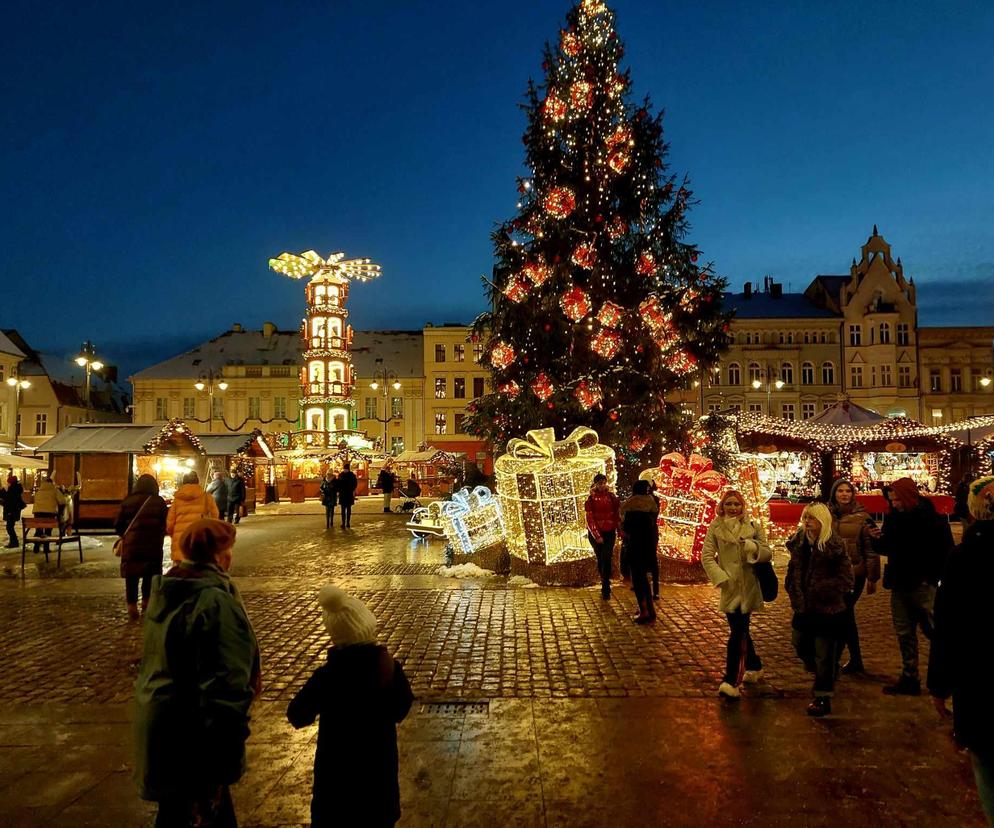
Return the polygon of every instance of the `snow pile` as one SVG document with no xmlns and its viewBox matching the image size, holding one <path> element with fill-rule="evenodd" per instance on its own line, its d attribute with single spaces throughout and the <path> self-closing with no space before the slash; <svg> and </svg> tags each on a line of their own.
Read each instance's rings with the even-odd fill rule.
<svg viewBox="0 0 994 828">
<path fill-rule="evenodd" d="M 98 537 L 84 535 L 80 537 L 80 541 L 84 550 L 100 548 L 104 546 L 104 542 Z M 70 544 L 64 544 L 63 549 L 63 553 L 75 543 L 74 541 Z M 111 546 L 116 539 L 116 536 L 110 540 Z"/>
<path fill-rule="evenodd" d="M 539 585 L 522 575 L 513 575 L 508 580 L 508 586 L 512 587 L 531 588 L 537 588 Z"/>
<path fill-rule="evenodd" d="M 493 571 L 484 569 L 473 563 L 457 564 L 450 567 L 442 566 L 436 572 L 436 574 L 443 577 L 458 578 L 483 577 L 491 577 L 495 575 Z"/>
</svg>

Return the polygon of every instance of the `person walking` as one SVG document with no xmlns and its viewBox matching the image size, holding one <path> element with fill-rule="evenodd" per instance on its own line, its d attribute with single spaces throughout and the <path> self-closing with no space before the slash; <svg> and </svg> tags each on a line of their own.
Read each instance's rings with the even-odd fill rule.
<svg viewBox="0 0 994 828">
<path fill-rule="evenodd" d="M 972 523 L 965 529 L 962 542 L 950 555 L 936 593 L 934 608 L 934 627 L 927 674 L 927 686 L 936 709 L 942 718 L 950 716 L 945 702 L 951 695 L 953 702 L 953 730 L 958 743 L 969 750 L 981 804 L 990 824 L 994 826 L 994 720 L 990 707 L 989 658 L 982 655 L 983 641 L 990 643 L 991 628 L 989 602 L 990 585 L 994 579 L 994 476 L 984 476 L 972 481 L 968 496 L 968 516 Z"/>
<path fill-rule="evenodd" d="M 249 708 L 261 689 L 260 657 L 256 638 L 238 591 L 227 573 L 231 564 L 236 531 L 232 525 L 215 519 L 197 519 L 179 539 L 180 562 L 154 581 L 144 625 L 142 660 L 135 688 L 134 711 L 135 776 L 142 799 L 159 802 L 156 827 L 204 826 L 235 828 L 237 824 L 229 788 L 244 774 L 246 740 L 249 734 Z"/>
<path fill-rule="evenodd" d="M 616 494 L 609 490 L 606 475 L 596 474 L 588 497 L 585 503 L 586 522 L 588 530 L 588 537 L 596 557 L 601 581 L 602 599 L 607 600 L 612 595 L 610 582 L 613 564 L 613 554 L 617 531 L 620 524 L 620 501 Z"/>
<path fill-rule="evenodd" d="M 709 526 L 702 549 L 702 565 L 712 585 L 721 589 L 719 611 L 725 614 L 729 628 L 724 675 L 718 689 L 718 694 L 727 699 L 740 699 L 739 685 L 759 683 L 763 673 L 763 663 L 756 651 L 750 631 L 751 613 L 762 610 L 764 604 L 761 589 L 753 568 L 754 564 L 772 561 L 772 555 L 763 526 L 746 517 L 746 501 L 739 491 L 728 489 L 718 502 L 716 517 Z"/>
<path fill-rule="evenodd" d="M 165 537 L 168 508 L 163 498 L 158 494 L 158 483 L 152 475 L 144 474 L 139 477 L 132 493 L 122 501 L 115 523 L 115 532 L 120 536 L 120 574 L 125 580 L 126 604 L 130 620 L 138 620 L 138 595 L 140 582 L 143 613 L 147 609 L 153 577 L 162 574 L 163 543 Z"/>
<path fill-rule="evenodd" d="M 875 551 L 888 559 L 883 576 L 883 587 L 891 590 L 892 618 L 901 653 L 903 666 L 901 675 L 896 683 L 883 687 L 883 693 L 890 695 L 921 695 L 918 650 L 918 628 L 928 638 L 932 636 L 934 599 L 937 585 L 947 558 L 953 546 L 951 531 L 945 518 L 937 514 L 931 501 L 920 496 L 916 483 L 911 478 L 900 478 L 892 483 L 887 491 L 890 507 L 881 527 L 869 529 Z"/>
<path fill-rule="evenodd" d="M 362 602 L 331 584 L 320 589 L 318 598 L 324 624 L 332 640 L 326 663 L 317 669 L 287 707 L 287 719 L 296 730 L 310 725 L 320 717 L 314 767 L 311 824 L 316 828 L 339 826 L 367 826 L 377 828 L 394 825 L 401 817 L 396 724 L 406 717 L 414 698 L 402 667 L 376 639 L 376 617 Z"/>
<path fill-rule="evenodd" d="M 239 475 L 235 469 L 231 469 L 226 483 L 227 495 L 227 506 L 226 519 L 229 523 L 240 524 L 241 512 L 241 508 L 246 499 L 246 488 L 243 478 Z"/>
<path fill-rule="evenodd" d="M 183 483 L 175 492 L 167 516 L 166 532 L 171 539 L 171 559 L 175 562 L 180 561 L 179 550 L 180 541 L 185 531 L 197 521 L 206 518 L 223 519 L 217 508 L 214 498 L 201 488 L 198 474 L 194 471 L 190 471 L 183 478 Z"/>
<path fill-rule="evenodd" d="M 218 513 L 222 518 L 227 515 L 228 495 L 227 481 L 222 471 L 214 471 L 213 478 L 206 491 L 213 497 L 218 510 Z"/>
<path fill-rule="evenodd" d="M 845 596 L 852 591 L 854 580 L 852 564 L 843 539 L 832 530 L 832 513 L 824 503 L 811 503 L 802 511 L 802 527 L 785 543 L 790 554 L 785 583 L 794 615 L 792 621 L 792 642 L 799 657 L 815 676 L 813 691 L 814 698 L 807 710 L 809 715 L 818 717 L 830 714 L 841 646 L 845 640 L 848 604 Z"/>
<path fill-rule="evenodd" d="M 334 471 L 329 469 L 326 473 L 320 487 L 320 491 L 322 502 L 326 510 L 326 529 L 331 529 L 334 525 L 334 513 L 338 500 L 338 486 L 336 477 Z"/>
<path fill-rule="evenodd" d="M 355 494 L 358 484 L 358 479 L 350 467 L 350 463 L 346 462 L 343 466 L 343 470 L 338 478 L 338 497 L 342 515 L 342 528 L 350 528 L 352 508 L 355 502 Z"/>
<path fill-rule="evenodd" d="M 26 505 L 23 498 L 23 487 L 18 478 L 11 473 L 7 479 L 7 487 L 3 497 L 3 515 L 8 536 L 7 548 L 16 548 L 20 545 L 17 536 L 16 526 Z"/>
<path fill-rule="evenodd" d="M 40 484 L 34 496 L 33 509 L 33 516 L 37 518 L 55 518 L 62 522 L 62 514 L 66 507 L 67 500 L 66 496 L 55 484 L 51 479 L 45 479 Z M 36 552 L 40 542 L 43 552 L 47 555 L 50 550 L 50 543 L 35 541 L 35 548 Z M 47 537 L 51 535 L 51 529 L 36 529 L 36 537 Z"/>
<path fill-rule="evenodd" d="M 396 482 L 396 476 L 392 469 L 392 465 L 389 461 L 381 469 L 378 475 L 375 487 L 380 488 L 383 496 L 383 512 L 387 513 L 391 512 L 391 505 L 393 493 Z"/>
<path fill-rule="evenodd" d="M 873 523 L 865 508 L 855 497 L 855 489 L 851 482 L 845 479 L 839 479 L 832 486 L 828 503 L 832 516 L 832 529 L 844 542 L 853 568 L 854 582 L 853 591 L 846 596 L 845 646 L 849 651 L 849 660 L 840 670 L 845 675 L 862 674 L 866 671 L 863 663 L 855 612 L 855 606 L 865 587 L 868 595 L 875 594 L 880 576 L 880 558 L 874 550 L 870 530 Z"/>
<path fill-rule="evenodd" d="M 621 529 L 628 552 L 628 564 L 639 612 L 633 619 L 636 624 L 650 623 L 656 619 L 653 596 L 650 586 L 651 561 L 656 558 L 658 541 L 658 524 L 659 504 L 650 493 L 650 483 L 645 480 L 638 480 L 633 484 L 631 497 L 620 504 Z"/>
</svg>

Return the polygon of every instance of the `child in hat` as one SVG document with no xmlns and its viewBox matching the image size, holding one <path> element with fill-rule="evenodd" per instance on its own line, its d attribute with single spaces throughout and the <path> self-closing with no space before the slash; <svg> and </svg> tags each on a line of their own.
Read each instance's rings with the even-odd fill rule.
<svg viewBox="0 0 994 828">
<path fill-rule="evenodd" d="M 414 698 L 401 666 L 376 639 L 376 617 L 363 603 L 336 586 L 327 585 L 317 595 L 324 623 L 333 643 L 324 666 L 319 667 L 288 706 L 287 718 L 296 729 L 309 725 L 320 715 L 311 809 L 313 828 L 335 825 L 392 826 L 400 819 L 400 804 L 396 724 L 406 717 Z"/>
</svg>

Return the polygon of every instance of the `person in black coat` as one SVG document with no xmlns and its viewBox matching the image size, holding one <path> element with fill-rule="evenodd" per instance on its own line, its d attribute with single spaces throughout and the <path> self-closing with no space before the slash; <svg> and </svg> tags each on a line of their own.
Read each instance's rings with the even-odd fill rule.
<svg viewBox="0 0 994 828">
<path fill-rule="evenodd" d="M 342 513 L 342 528 L 350 528 L 352 508 L 355 502 L 355 492 L 358 485 L 358 480 L 355 474 L 350 470 L 350 464 L 346 462 L 341 473 L 338 478 L 338 498 Z"/>
<path fill-rule="evenodd" d="M 211 482 L 206 489 L 207 493 L 211 494 L 214 499 L 218 510 L 218 514 L 222 519 L 227 515 L 228 493 L 228 485 L 222 471 L 216 471 Z"/>
<path fill-rule="evenodd" d="M 389 463 L 381 469 L 378 475 L 375 487 L 380 488 L 383 496 L 383 510 L 386 514 L 391 511 L 391 505 L 393 493 L 396 483 L 396 475 Z"/>
<path fill-rule="evenodd" d="M 976 522 L 965 530 L 962 542 L 950 556 L 936 594 L 934 609 L 934 627 L 927 676 L 927 687 L 940 716 L 948 717 L 946 701 L 952 695 L 954 733 L 958 742 L 970 751 L 981 801 L 989 822 L 994 826 L 994 717 L 991 713 L 990 688 L 990 655 L 982 655 L 991 638 L 990 586 L 994 577 L 994 476 L 985 476 L 973 481 L 970 487 L 969 514 Z"/>
<path fill-rule="evenodd" d="M 8 541 L 7 548 L 17 548 L 19 544 L 16 529 L 16 525 L 26 504 L 23 499 L 23 487 L 18 479 L 12 473 L 7 479 L 7 487 L 3 495 L 3 515 L 8 535 Z"/>
<path fill-rule="evenodd" d="M 137 603 L 139 585 L 141 581 L 142 612 L 147 608 L 153 576 L 162 575 L 163 544 L 166 531 L 167 505 L 158 492 L 158 484 L 153 476 L 145 474 L 138 478 L 133 492 L 122 501 L 115 525 L 115 531 L 121 538 L 121 553 L 120 574 L 125 580 L 127 609 L 130 619 L 135 620 L 139 617 Z"/>
<path fill-rule="evenodd" d="M 313 828 L 337 826 L 363 826 L 369 828 L 394 825 L 401 816 L 396 725 L 406 717 L 414 698 L 401 665 L 376 640 L 376 618 L 362 602 L 330 584 L 321 589 L 318 599 L 326 627 L 333 641 L 326 664 L 318 668 L 287 707 L 287 718 L 295 728 L 306 727 L 320 717 L 315 763 L 311 815 Z"/>
<path fill-rule="evenodd" d="M 326 509 L 326 529 L 333 528 L 334 522 L 334 512 L 338 499 L 338 489 L 337 480 L 335 474 L 332 470 L 328 470 L 325 475 L 320 487 L 320 491 L 322 502 Z"/>
<path fill-rule="evenodd" d="M 628 552 L 628 562 L 639 611 L 634 620 L 636 624 L 650 623 L 656 619 L 652 593 L 649 582 L 652 565 L 657 553 L 659 504 L 650 493 L 649 481 L 639 480 L 632 487 L 633 495 L 620 505 L 621 527 Z"/>
<path fill-rule="evenodd" d="M 226 518 L 228 522 L 236 524 L 240 522 L 240 512 L 241 506 L 246 498 L 246 490 L 244 481 L 237 471 L 232 469 L 226 482 L 227 494 L 227 514 Z"/>
</svg>

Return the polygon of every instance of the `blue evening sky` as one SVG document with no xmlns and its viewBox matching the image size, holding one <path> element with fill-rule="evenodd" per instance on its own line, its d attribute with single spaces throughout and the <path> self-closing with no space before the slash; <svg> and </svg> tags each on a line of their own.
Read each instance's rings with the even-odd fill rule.
<svg viewBox="0 0 994 828">
<path fill-rule="evenodd" d="M 3 251 L 0 327 L 17 327 L 35 347 L 68 351 L 89 337 L 103 355 L 133 371 L 239 323 L 258 328 L 265 319 L 293 329 L 302 315 L 303 286 L 266 269 L 269 256 L 312 248 L 374 258 L 385 268 L 381 280 L 354 287 L 350 305 L 355 328 L 418 328 L 426 321 L 469 321 L 484 305 L 479 275 L 491 272 L 491 226 L 514 213 L 516 175 L 522 171 L 524 117 L 518 107 L 529 76 L 539 78 L 542 42 L 556 37 L 569 5 L 567 0 L 319 2 L 172 2 L 12 0 L 4 5 L 0 145 L 0 245 Z M 844 273 L 875 222 L 917 281 L 924 324 L 991 324 L 994 318 L 994 9 L 990 2 L 676 2 L 672 0 L 614 0 L 636 93 L 665 108 L 672 170 L 690 174 L 696 196 L 691 237 L 735 287 L 770 274 L 799 291 L 818 273 Z"/>
</svg>

